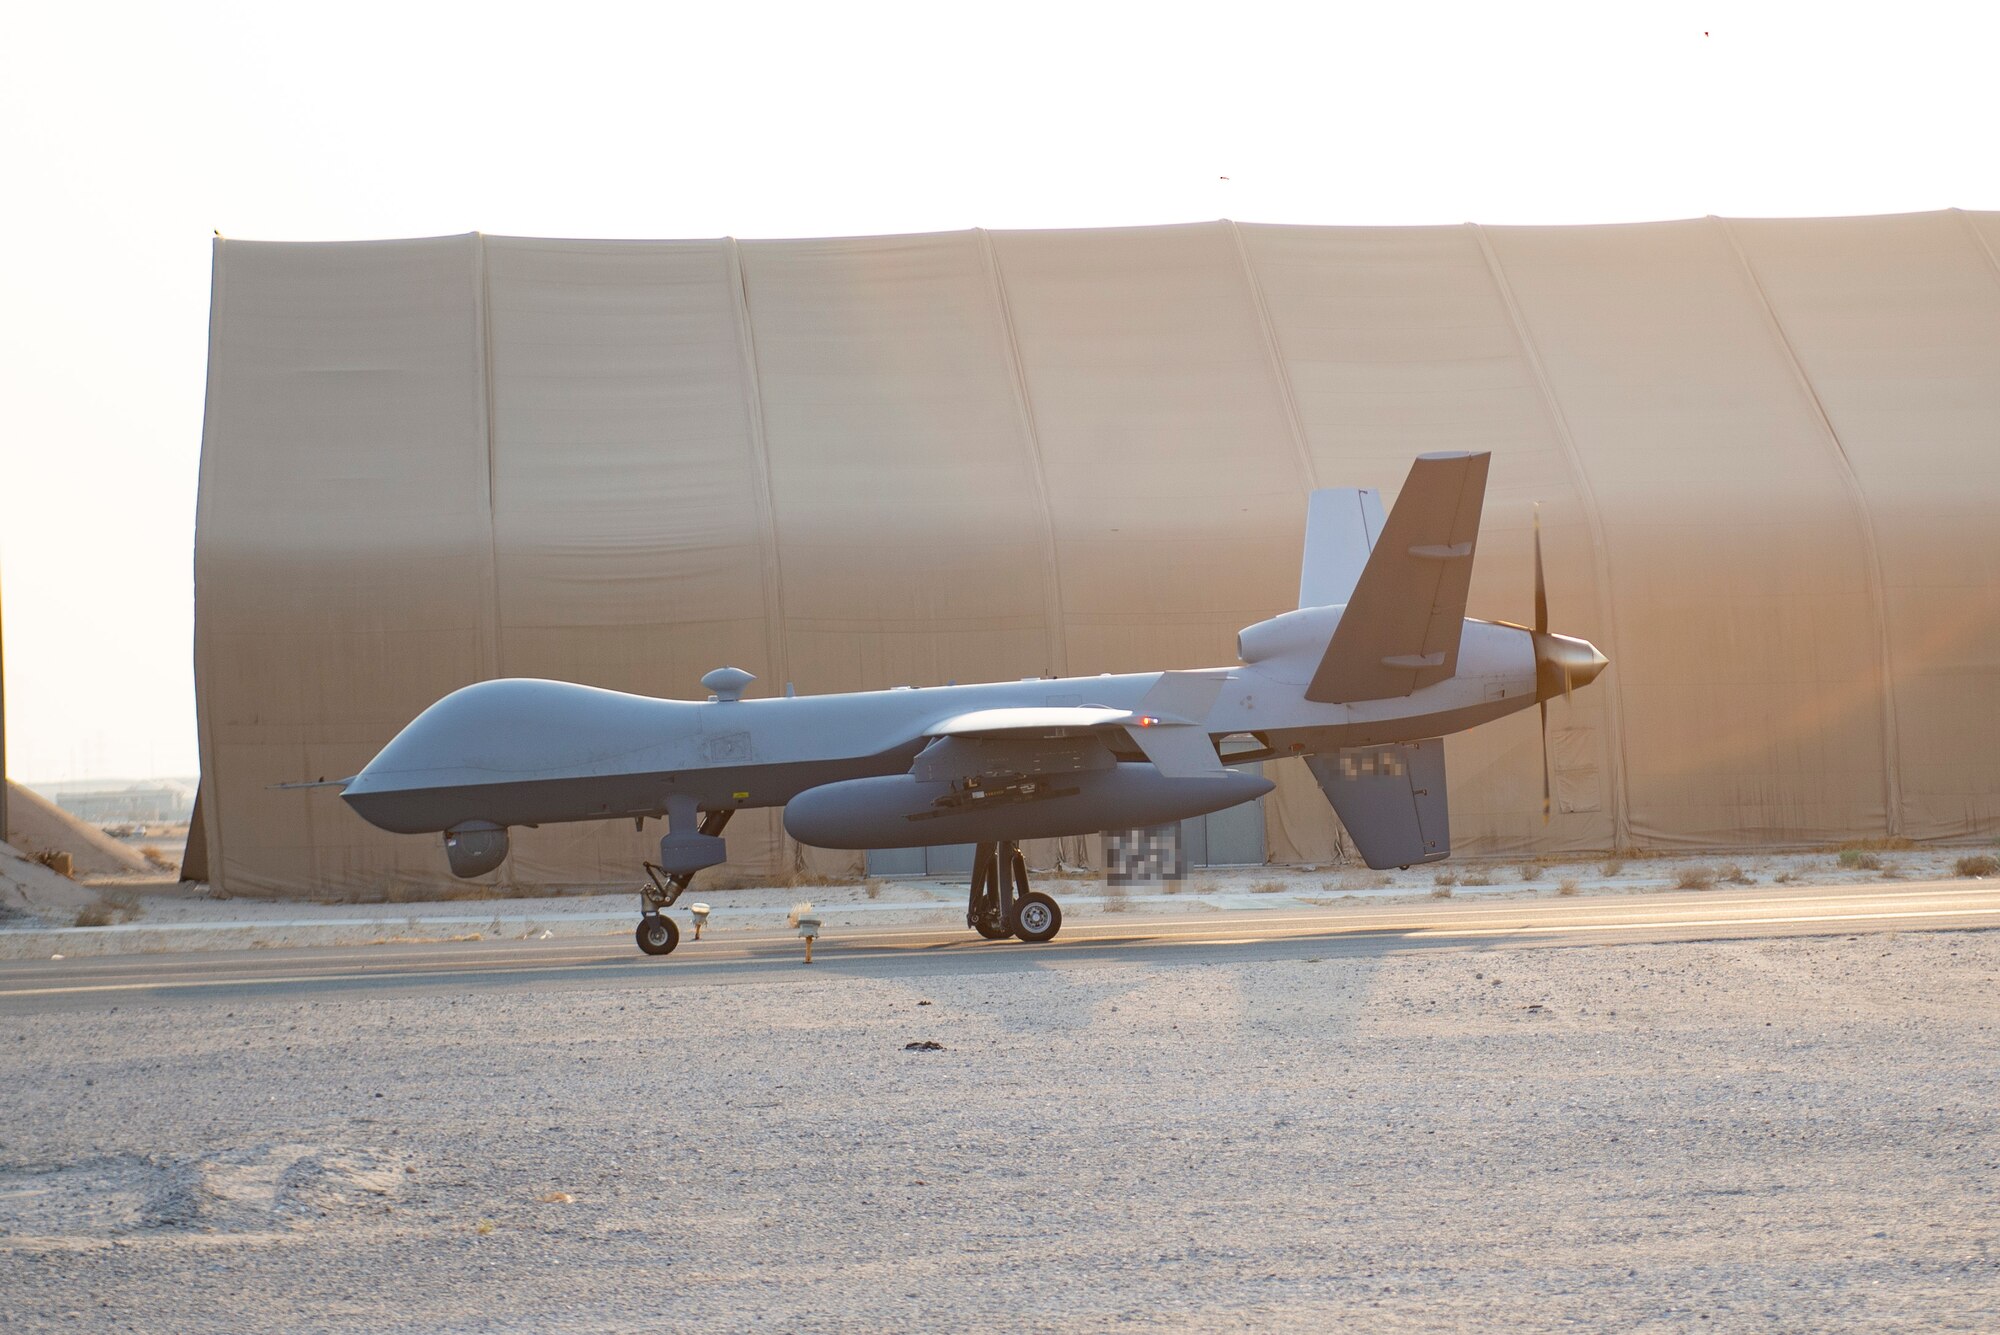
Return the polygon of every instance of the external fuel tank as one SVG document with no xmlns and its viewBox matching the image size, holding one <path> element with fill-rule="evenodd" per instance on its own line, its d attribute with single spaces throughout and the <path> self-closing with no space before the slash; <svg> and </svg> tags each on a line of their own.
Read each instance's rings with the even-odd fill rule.
<svg viewBox="0 0 2000 1335">
<path fill-rule="evenodd" d="M 1100 770 L 1035 776 L 1006 786 L 978 787 L 923 781 L 908 774 L 841 781 L 806 790 L 786 804 L 785 829 L 803 844 L 835 849 L 874 849 L 1062 837 L 1164 824 L 1236 805 L 1270 792 L 1275 785 L 1260 776 L 1232 771 L 1194 778 L 1165 778 L 1149 763 L 1123 763 Z"/>
</svg>

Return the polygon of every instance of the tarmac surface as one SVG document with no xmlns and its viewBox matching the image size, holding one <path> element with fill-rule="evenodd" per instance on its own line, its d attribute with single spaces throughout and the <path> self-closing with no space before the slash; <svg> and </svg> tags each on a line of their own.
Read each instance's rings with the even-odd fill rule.
<svg viewBox="0 0 2000 1335">
<path fill-rule="evenodd" d="M 809 967 L 796 932 L 696 939 L 684 928 L 680 947 L 670 957 L 643 957 L 632 944 L 586 939 L 393 943 L 364 947 L 308 948 L 0 961 L 0 1015 L 137 1002 L 164 1004 L 356 991 L 405 995 L 426 990 L 657 988 L 769 982 L 802 977 L 801 969 L 877 980 L 1113 965 L 1139 952 L 1166 952 L 1177 965 L 1368 956 L 1408 951 L 1738 939 L 1885 930 L 2000 927 L 2000 882 L 1960 881 L 1832 889 L 1777 887 L 1636 897 L 1397 905 L 1392 908 L 1330 908 L 1070 921 L 1057 940 L 1040 946 L 980 941 L 963 927 L 850 929 L 820 939 Z"/>
<path fill-rule="evenodd" d="M 2000 931 L 2000 886 L 1958 881 L 1160 913 L 1076 915 L 1047 946 L 978 942 L 962 929 L 851 920 L 820 941 L 810 967 L 791 933 L 750 927 L 646 959 L 626 935 L 6 960 L 0 983 L 0 1330 L 238 1331 L 961 1330 L 2000 1330 Z"/>
</svg>

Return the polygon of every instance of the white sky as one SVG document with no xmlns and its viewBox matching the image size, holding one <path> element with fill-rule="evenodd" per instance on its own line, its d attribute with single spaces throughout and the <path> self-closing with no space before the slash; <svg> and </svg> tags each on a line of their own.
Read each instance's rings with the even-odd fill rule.
<svg viewBox="0 0 2000 1335">
<path fill-rule="evenodd" d="M 8 772 L 34 781 L 197 772 L 191 663 L 193 516 L 204 388 L 210 232 L 264 239 L 339 239 L 471 232 L 610 237 L 774 236 L 1178 222 L 1214 218 L 1315 224 L 1601 222 L 1702 215 L 1808 215 L 1999 207 L 1992 96 L 2000 7 L 1980 4 L 1500 3 L 1408 5 L 762 4 L 230 4 L 12 4 L 0 9 L 0 561 L 4 587 Z"/>
</svg>

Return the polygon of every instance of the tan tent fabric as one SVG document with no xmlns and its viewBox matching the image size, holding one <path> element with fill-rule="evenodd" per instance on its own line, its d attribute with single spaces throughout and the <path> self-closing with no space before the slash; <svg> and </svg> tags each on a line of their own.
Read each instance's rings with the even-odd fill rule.
<svg viewBox="0 0 2000 1335">
<path fill-rule="evenodd" d="M 367 830 L 326 795 L 270 790 L 274 782 L 352 774 L 408 719 L 441 694 L 497 670 L 481 243 L 478 236 L 425 241 L 316 245 L 217 242 L 212 301 L 209 392 L 197 517 L 195 659 L 204 795 L 213 883 L 232 891 L 301 893 L 356 887 L 402 889 L 437 883 L 436 848 Z"/>
<path fill-rule="evenodd" d="M 702 671 L 734 662 L 775 693 L 1228 663 L 1236 630 L 1292 604 L 1307 490 L 1319 485 L 1395 486 L 1418 451 L 1495 451 L 1471 612 L 1524 622 L 1531 614 L 1530 527 L 1540 502 L 1555 628 L 1596 640 L 1614 661 L 1598 685 L 1551 707 L 1556 814 L 1541 824 L 1539 741 L 1533 712 L 1450 740 L 1453 834 L 1462 853 L 1814 843 L 1855 836 L 1969 837 L 1999 827 L 2000 541 L 2000 216 L 1951 212 L 1888 218 L 1685 222 L 1596 228 L 1322 228 L 1234 225 L 785 241 L 602 242 L 475 237 L 319 246 L 218 241 L 197 557 L 197 678 L 211 870 L 231 892 L 415 891 L 449 882 L 434 842 L 375 833 L 327 793 L 273 792 L 271 783 L 351 773 L 424 704 L 490 674 L 547 676 L 694 698 Z M 604 824 L 521 832 L 497 879 L 521 885 L 628 883 L 660 831 Z M 1339 829 L 1301 765 L 1282 762 L 1266 813 L 1277 861 L 1326 861 Z M 773 813 L 747 813 L 729 829 L 735 871 L 753 875 L 802 865 Z M 852 867 L 851 855 L 811 854 L 820 869 Z"/>
</svg>

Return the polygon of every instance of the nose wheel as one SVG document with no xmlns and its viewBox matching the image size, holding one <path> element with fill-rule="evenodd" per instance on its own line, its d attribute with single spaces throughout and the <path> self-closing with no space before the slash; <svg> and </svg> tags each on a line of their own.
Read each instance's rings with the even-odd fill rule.
<svg viewBox="0 0 2000 1335">
<path fill-rule="evenodd" d="M 967 924 L 985 940 L 998 940 L 1014 937 L 1031 944 L 1052 940 L 1061 928 L 1062 913 L 1054 898 L 1030 889 L 1026 860 L 1013 840 L 979 844 L 976 849 L 967 912 Z"/>
<path fill-rule="evenodd" d="M 669 873 L 649 861 L 643 864 L 648 883 L 641 887 L 642 915 L 634 935 L 640 950 L 647 955 L 662 956 L 671 953 L 679 943 L 680 934 L 677 924 L 664 913 L 675 903 L 694 877 L 693 870 Z M 699 834 L 706 837 L 719 836 L 734 811 L 730 807 L 703 812 L 699 827 Z"/>
<path fill-rule="evenodd" d="M 635 933 L 638 947 L 644 954 L 657 956 L 671 953 L 679 943 L 679 929 L 673 920 L 660 913 L 648 913 L 642 917 Z"/>
</svg>

